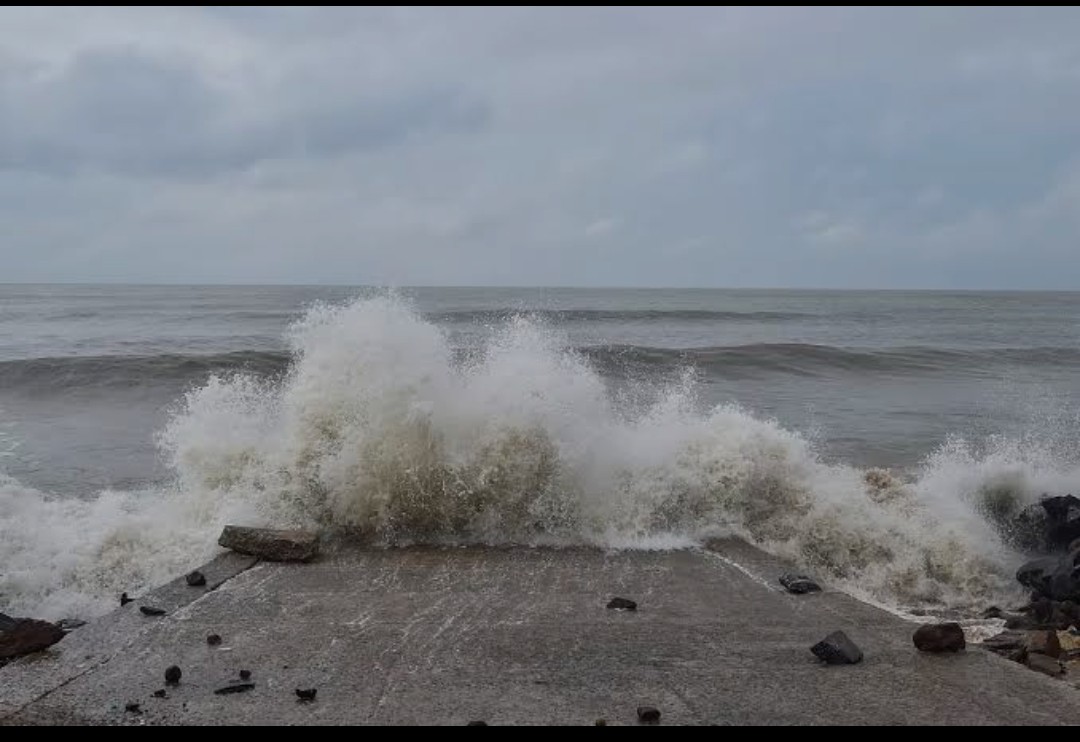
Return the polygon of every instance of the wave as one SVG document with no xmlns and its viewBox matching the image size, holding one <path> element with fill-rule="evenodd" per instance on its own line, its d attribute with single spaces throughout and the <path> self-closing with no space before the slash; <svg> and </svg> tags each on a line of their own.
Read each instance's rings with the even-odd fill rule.
<svg viewBox="0 0 1080 742">
<path fill-rule="evenodd" d="M 700 411 L 692 375 L 655 391 L 656 403 L 639 413 L 621 408 L 592 364 L 549 327 L 518 317 L 489 334 L 484 351 L 458 363 L 445 333 L 395 297 L 375 297 L 340 306 L 314 306 L 287 334 L 291 362 L 284 374 L 215 373 L 179 400 L 157 442 L 176 479 L 169 487 L 139 492 L 105 492 L 86 500 L 65 500 L 0 479 L 0 610 L 53 617 L 106 610 L 121 590 L 136 591 L 196 565 L 215 552 L 214 541 L 223 523 L 358 530 L 383 543 L 589 544 L 610 548 L 653 548 L 691 544 L 716 535 L 738 535 L 848 589 L 893 605 L 974 606 L 1012 594 L 1012 572 L 1019 560 L 986 516 L 1035 500 L 1043 491 L 1064 492 L 1080 483 L 1080 463 L 1032 442 L 991 441 L 983 448 L 956 439 L 930 457 L 911 477 L 826 463 L 808 438 L 731 405 Z"/>
<path fill-rule="evenodd" d="M 780 322 L 811 318 L 817 315 L 802 313 L 767 311 L 750 311 L 744 312 L 683 309 L 677 310 L 611 310 L 589 309 L 546 309 L 518 310 L 506 308 L 485 310 L 460 310 L 426 313 L 424 318 L 437 323 L 450 323 L 499 324 L 518 318 L 524 318 L 537 322 L 556 324 L 565 324 L 579 322 L 656 322 L 667 321 L 690 322 Z"/>
</svg>

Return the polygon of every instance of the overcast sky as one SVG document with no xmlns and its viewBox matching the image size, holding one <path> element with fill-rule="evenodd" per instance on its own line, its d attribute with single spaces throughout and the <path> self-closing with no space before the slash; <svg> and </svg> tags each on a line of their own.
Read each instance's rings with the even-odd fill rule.
<svg viewBox="0 0 1080 742">
<path fill-rule="evenodd" d="M 744 286 L 1080 289 L 1080 12 L 1074 9 L 187 9 L 1 8 L 0 13 L 0 281 L 74 281 L 526 285 Z"/>
</svg>

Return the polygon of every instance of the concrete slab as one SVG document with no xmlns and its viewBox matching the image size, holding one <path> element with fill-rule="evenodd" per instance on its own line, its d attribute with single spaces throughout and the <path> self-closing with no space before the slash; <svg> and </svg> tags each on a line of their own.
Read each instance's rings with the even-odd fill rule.
<svg viewBox="0 0 1080 742">
<path fill-rule="evenodd" d="M 911 645 L 912 624 L 835 591 L 792 597 L 774 583 L 786 566 L 739 542 L 727 541 L 702 551 L 609 553 L 584 549 L 417 548 L 398 550 L 341 549 L 312 564 L 257 564 L 234 572 L 219 588 L 168 606 L 170 614 L 157 620 L 140 616 L 128 606 L 74 633 L 41 657 L 0 669 L 0 723 L 189 724 L 464 724 L 473 719 L 498 724 L 635 724 L 637 705 L 659 707 L 664 724 L 1080 724 L 1080 693 L 1069 684 L 1039 675 L 976 648 L 950 657 L 921 655 Z M 813 642 L 841 628 L 863 648 L 866 660 L 850 667 L 822 667 L 808 651 Z M 254 691 L 219 697 L 213 690 L 236 680 L 239 669 L 251 670 Z M 184 669 L 183 682 L 163 699 L 153 697 L 173 663 Z M 604 607 L 616 595 L 639 602 L 634 613 L 611 612 Z M 319 688 L 315 703 L 298 703 L 295 688 Z M 206 646 L 210 632 L 224 637 L 220 647 Z M 141 704 L 141 715 L 123 710 L 132 701 Z"/>
</svg>

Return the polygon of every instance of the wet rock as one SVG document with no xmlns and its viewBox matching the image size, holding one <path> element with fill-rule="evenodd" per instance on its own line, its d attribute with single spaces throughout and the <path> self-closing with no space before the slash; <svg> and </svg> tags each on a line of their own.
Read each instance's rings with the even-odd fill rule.
<svg viewBox="0 0 1080 742">
<path fill-rule="evenodd" d="M 65 636 L 65 632 L 55 624 L 41 620 L 4 616 L 0 623 L 0 661 L 5 661 L 43 650 L 60 641 Z"/>
<path fill-rule="evenodd" d="M 987 639 L 982 642 L 981 646 L 992 651 L 1004 651 L 1021 647 L 1026 645 L 1026 635 L 1020 631 L 1005 631 Z"/>
<path fill-rule="evenodd" d="M 153 692 L 153 697 L 162 699 L 167 697 L 167 693 L 165 689 L 160 689 Z"/>
<path fill-rule="evenodd" d="M 965 649 L 966 642 L 962 628 L 958 623 L 951 622 L 936 624 L 923 624 L 914 632 L 913 639 L 914 644 L 918 650 L 931 653 L 956 652 Z"/>
<path fill-rule="evenodd" d="M 842 631 L 835 631 L 810 648 L 811 652 L 821 660 L 831 665 L 850 664 L 855 664 L 863 660 L 863 655 L 861 651 L 853 641 Z"/>
<path fill-rule="evenodd" d="M 215 634 L 211 634 L 207 636 L 206 641 L 209 646 L 218 646 L 222 643 L 222 639 L 220 635 Z"/>
<path fill-rule="evenodd" d="M 257 557 L 271 561 L 310 561 L 318 554 L 318 534 L 312 531 L 259 529 L 229 525 L 225 527 L 218 541 L 219 545 L 239 553 Z"/>
<path fill-rule="evenodd" d="M 1046 513 L 1047 517 L 1045 532 L 1047 551 L 1065 550 L 1071 542 L 1080 537 L 1080 499 L 1070 495 L 1043 498 L 1039 503 Z"/>
<path fill-rule="evenodd" d="M 147 606 L 140 606 L 140 612 L 147 616 L 156 617 L 164 616 L 167 612 L 163 609 Z"/>
<path fill-rule="evenodd" d="M 1045 596 L 1049 586 L 1050 577 L 1057 568 L 1059 559 L 1054 557 L 1041 557 L 1025 563 L 1017 570 L 1016 579 L 1020 584 L 1033 590 L 1040 596 Z"/>
<path fill-rule="evenodd" d="M 794 573 L 785 573 L 779 579 L 780 583 L 788 592 L 799 595 L 814 592 L 819 592 L 821 589 L 819 585 L 807 576 Z"/>
<path fill-rule="evenodd" d="M 1064 673 L 1064 669 L 1059 660 L 1042 654 L 1029 654 L 1027 658 L 1027 666 L 1033 670 L 1043 673 L 1052 677 L 1059 677 Z"/>
<path fill-rule="evenodd" d="M 134 599 L 130 598 L 126 592 L 123 592 L 120 597 L 120 603 L 121 607 L 125 606 L 129 603 L 134 602 Z"/>
<path fill-rule="evenodd" d="M 475 720 L 467 722 L 466 726 L 473 727 L 484 727 L 488 726 L 487 722 L 482 720 Z"/>
<path fill-rule="evenodd" d="M 1027 637 L 1026 647 L 1029 654 L 1040 654 L 1057 659 L 1061 654 L 1062 650 L 1060 642 L 1056 631 L 1048 630 L 1030 632 Z"/>
<path fill-rule="evenodd" d="M 637 718 L 641 723 L 652 724 L 658 723 L 661 717 L 661 712 L 653 706 L 639 706 L 637 709 Z"/>
<path fill-rule="evenodd" d="M 241 679 L 246 681 L 250 679 L 251 675 L 251 671 L 249 670 L 243 669 L 239 671 L 239 676 Z"/>
<path fill-rule="evenodd" d="M 1024 631 L 1037 629 L 1040 623 L 1029 616 L 1017 614 L 1006 614 L 1005 619 L 1005 628 L 1009 630 Z"/>
<path fill-rule="evenodd" d="M 217 695 L 227 695 L 241 693 L 255 689 L 255 684 L 251 683 L 237 683 L 218 688 L 213 692 Z"/>
<path fill-rule="evenodd" d="M 79 619 L 63 619 L 56 624 L 66 633 L 85 626 L 87 622 Z"/>
<path fill-rule="evenodd" d="M 165 680 L 167 685 L 177 686 L 181 682 L 182 673 L 181 668 L 174 665 L 166 669 L 165 674 Z"/>
<path fill-rule="evenodd" d="M 620 611 L 636 611 L 637 605 L 635 601 L 619 597 L 614 597 L 607 605 L 608 609 Z"/>
<path fill-rule="evenodd" d="M 141 707 L 139 703 L 128 703 L 125 707 L 125 711 L 136 715 L 141 714 Z"/>
<path fill-rule="evenodd" d="M 185 580 L 187 585 L 193 587 L 200 587 L 206 585 L 206 577 L 200 571 L 196 570 L 186 575 Z"/>
<path fill-rule="evenodd" d="M 988 619 L 999 619 L 1005 617 L 1005 612 L 1000 608 L 996 606 L 990 606 L 981 614 L 981 618 Z"/>
<path fill-rule="evenodd" d="M 316 700 L 317 688 L 305 689 L 298 689 L 294 689 L 299 702 L 310 702 Z"/>
</svg>

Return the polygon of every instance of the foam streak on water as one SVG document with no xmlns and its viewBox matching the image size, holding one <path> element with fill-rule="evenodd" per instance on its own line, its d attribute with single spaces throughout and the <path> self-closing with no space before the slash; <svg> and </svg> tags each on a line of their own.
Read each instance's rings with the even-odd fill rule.
<svg viewBox="0 0 1080 742">
<path fill-rule="evenodd" d="M 654 405 L 632 413 L 614 403 L 601 377 L 550 328 L 519 317 L 493 331 L 483 351 L 460 363 L 441 331 L 395 297 L 387 296 L 313 309 L 289 332 L 293 361 L 286 376 L 273 381 L 242 375 L 214 376 L 181 400 L 158 441 L 176 476 L 173 487 L 144 492 L 104 492 L 90 500 L 59 499 L 0 479 L 0 610 L 54 617 L 99 612 L 114 604 L 115 595 L 159 583 L 213 555 L 215 538 L 224 523 L 357 528 L 387 543 L 431 542 L 510 543 L 585 543 L 617 548 L 671 548 L 715 535 L 738 534 L 841 585 L 892 605 L 971 605 L 1003 595 L 1018 559 L 982 515 L 988 497 L 1011 506 L 1080 482 L 1080 468 L 1042 447 L 998 440 L 983 451 L 957 440 L 931 456 L 913 481 L 823 462 L 808 439 L 729 405 L 702 412 L 696 407 L 693 377 L 653 393 Z"/>
</svg>

